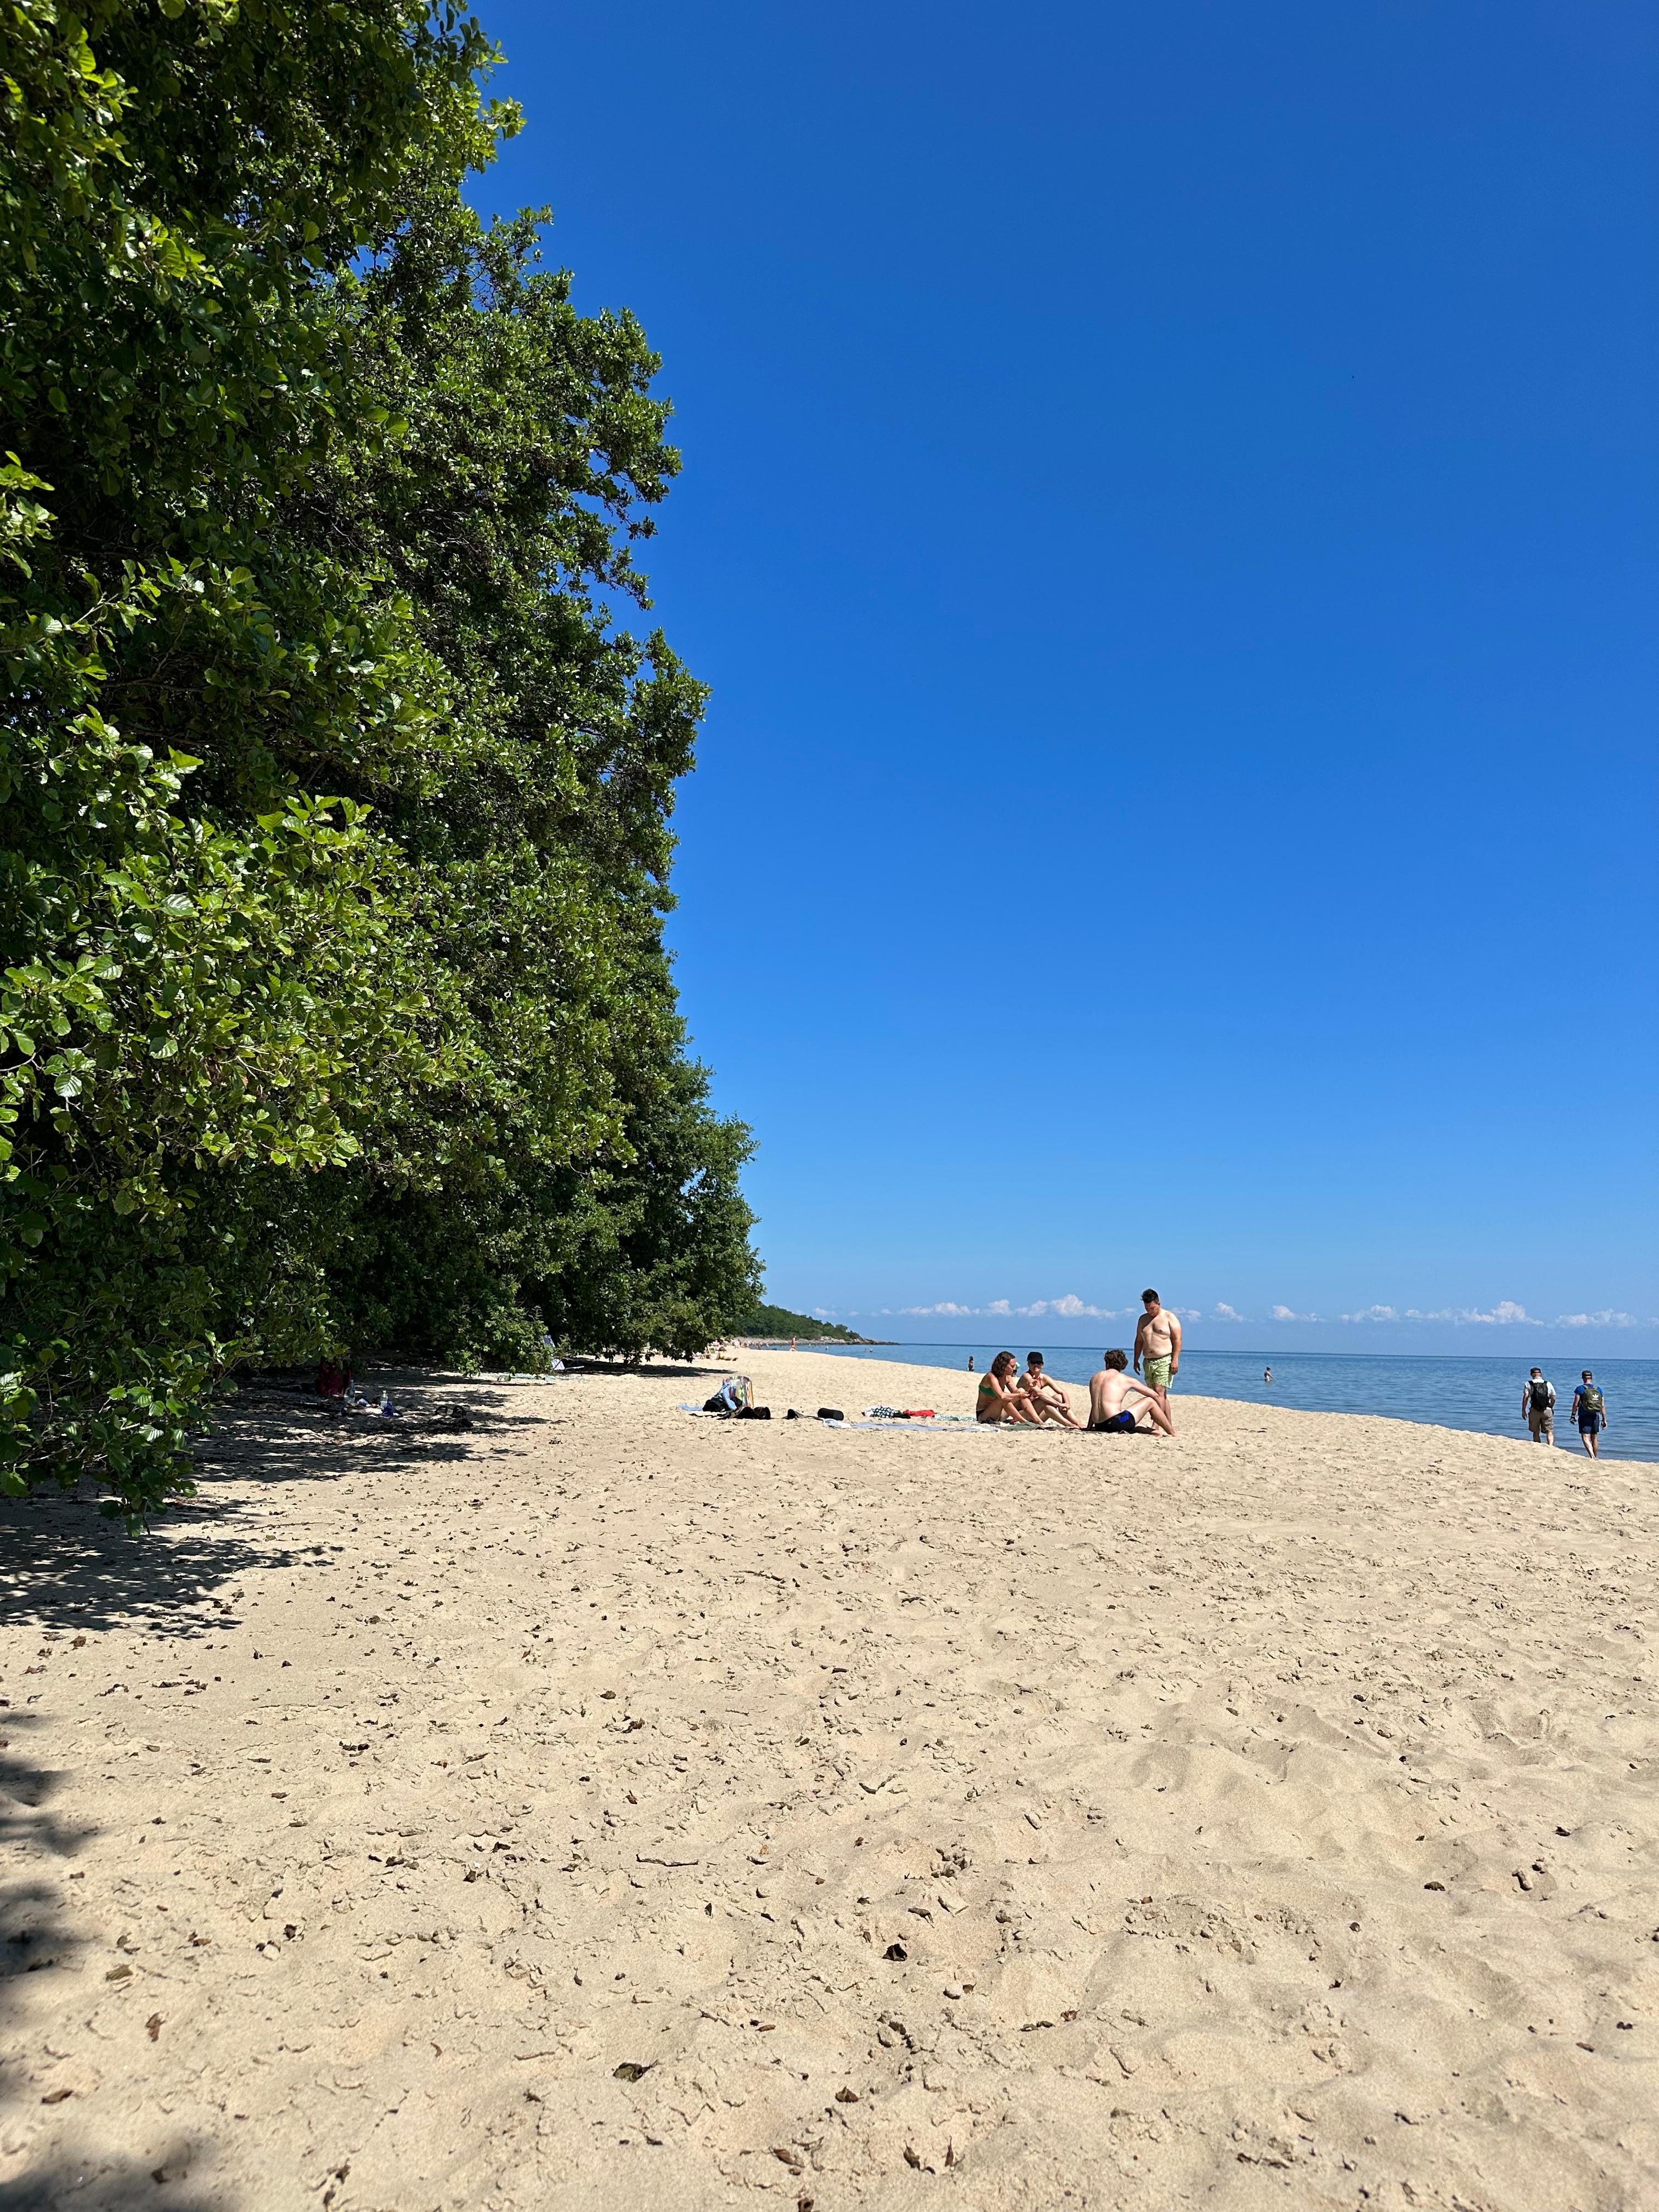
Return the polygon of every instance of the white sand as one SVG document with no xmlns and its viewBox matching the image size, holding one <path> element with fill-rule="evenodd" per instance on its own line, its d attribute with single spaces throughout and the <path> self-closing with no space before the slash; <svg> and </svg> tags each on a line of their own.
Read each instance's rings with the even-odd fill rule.
<svg viewBox="0 0 1659 2212">
<path fill-rule="evenodd" d="M 300 1398 L 243 1401 L 194 1509 L 137 1545 L 62 1501 L 2 1510 L 7 1887 L 0 2204 L 401 2212 L 448 2206 L 627 2211 L 735 2205 L 750 2191 L 816 2207 L 1411 2206 L 1510 2212 L 1659 2205 L 1659 1839 L 1652 1654 L 1656 1468 L 1418 1425 L 1180 1398 L 1175 1443 L 1044 1434 L 938 1436 L 691 1421 L 672 1409 L 710 1384 L 652 1375 L 421 1389 L 411 1403 L 481 1409 L 470 1434 L 339 1425 Z M 968 1376 L 803 1355 L 744 1354 L 771 1405 L 971 1404 Z"/>
</svg>

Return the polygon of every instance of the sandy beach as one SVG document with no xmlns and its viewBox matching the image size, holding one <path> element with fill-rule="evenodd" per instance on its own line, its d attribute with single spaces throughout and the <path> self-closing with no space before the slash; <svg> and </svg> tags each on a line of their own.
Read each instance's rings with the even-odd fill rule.
<svg viewBox="0 0 1659 2212">
<path fill-rule="evenodd" d="M 58 1498 L 0 1508 L 5 1898 L 0 2206 L 417 2212 L 441 2207 L 684 2212 L 767 2196 L 796 2208 L 1431 2207 L 1451 2212 L 1635 2212 L 1659 2203 L 1659 1783 L 1651 1655 L 1659 1468 L 1403 1423 L 1181 1398 L 1175 1441 L 1026 1433 L 930 1433 L 689 1419 L 713 1371 L 645 1370 L 511 1384 L 408 1379 L 402 1424 L 347 1420 L 270 1383 L 241 1393 L 204 1461 L 199 1498 L 138 1542 Z M 781 1352 L 742 1358 L 772 1409 L 876 1402 L 970 1410 L 968 1376 Z"/>
</svg>

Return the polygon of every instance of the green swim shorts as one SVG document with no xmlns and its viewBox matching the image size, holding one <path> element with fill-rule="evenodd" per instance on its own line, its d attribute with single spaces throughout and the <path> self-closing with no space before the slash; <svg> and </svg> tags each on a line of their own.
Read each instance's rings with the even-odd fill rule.
<svg viewBox="0 0 1659 2212">
<path fill-rule="evenodd" d="M 1142 1364 L 1145 1380 L 1153 1389 L 1167 1391 L 1170 1382 L 1171 1358 L 1168 1355 L 1148 1355 L 1144 1358 Z"/>
</svg>

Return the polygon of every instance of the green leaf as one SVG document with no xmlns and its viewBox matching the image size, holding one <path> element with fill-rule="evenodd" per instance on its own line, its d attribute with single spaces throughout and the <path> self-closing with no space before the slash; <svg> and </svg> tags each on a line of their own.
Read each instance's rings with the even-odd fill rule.
<svg viewBox="0 0 1659 2212">
<path fill-rule="evenodd" d="M 11 266 L 0 399 L 15 423 L 57 422 L 50 488 L 10 461 L 0 471 L 0 589 L 12 589 L 0 739 L 11 880 L 3 1170 L 14 1224 L 0 1294 L 0 1343 L 39 1402 L 0 1425 L 0 1462 L 33 1480 L 100 1480 L 112 1516 L 139 1526 L 187 1487 L 192 1437 L 231 1359 L 301 1360 L 349 1342 L 538 1364 L 545 1331 L 593 1348 L 694 1350 L 758 1294 L 739 1181 L 747 1139 L 715 1116 L 684 1046 L 662 939 L 675 781 L 688 770 L 702 694 L 660 638 L 629 638 L 602 604 L 645 589 L 629 556 L 677 469 L 647 340 L 629 316 L 578 317 L 564 277 L 538 269 L 535 219 L 483 226 L 461 190 L 519 118 L 477 98 L 488 49 L 461 9 L 165 3 L 92 12 L 92 35 L 53 9 L 12 9 L 0 102 L 10 103 L 3 216 Z M 127 84 L 103 71 L 103 39 L 118 41 Z"/>
</svg>

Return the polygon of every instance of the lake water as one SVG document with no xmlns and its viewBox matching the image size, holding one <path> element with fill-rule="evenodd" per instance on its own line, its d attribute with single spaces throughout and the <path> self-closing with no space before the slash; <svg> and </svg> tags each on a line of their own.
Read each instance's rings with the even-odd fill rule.
<svg viewBox="0 0 1659 2212">
<path fill-rule="evenodd" d="M 1528 1433 L 1519 1407 L 1529 1361 L 1495 1358 L 1249 1352 L 1192 1349 L 1185 1352 L 1175 1391 L 1314 1411 L 1382 1415 L 1525 1439 Z M 1606 1395 L 1608 1424 L 1600 1441 L 1604 1457 L 1659 1462 L 1659 1360 L 1609 1359 L 1593 1362 L 1595 1379 Z M 910 1343 L 866 1347 L 812 1347 L 850 1359 L 885 1359 L 963 1370 L 970 1351 L 981 1373 L 1003 1344 Z M 1568 1419 L 1571 1395 L 1584 1361 L 1547 1364 L 1545 1370 L 1558 1393 L 1557 1445 L 1581 1450 Z M 1065 1382 L 1085 1382 L 1100 1363 L 1095 1349 L 1042 1346 L 1049 1372 Z M 1022 1361 L 1030 1344 L 1006 1344 Z M 1262 1380 L 1270 1365 L 1273 1381 Z"/>
</svg>

